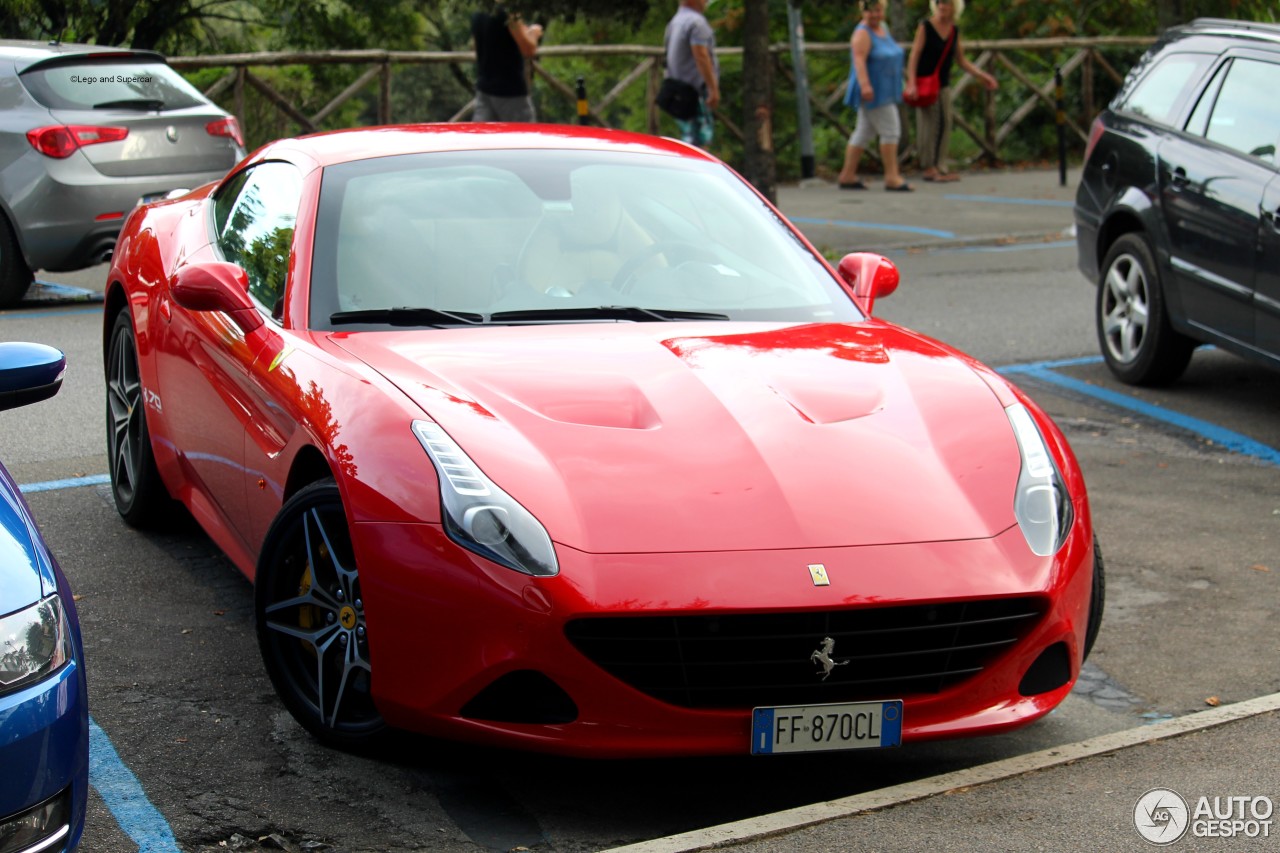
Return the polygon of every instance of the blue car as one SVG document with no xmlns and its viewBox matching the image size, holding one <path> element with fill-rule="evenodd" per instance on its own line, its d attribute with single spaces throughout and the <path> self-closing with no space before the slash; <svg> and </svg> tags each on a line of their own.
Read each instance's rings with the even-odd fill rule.
<svg viewBox="0 0 1280 853">
<path fill-rule="evenodd" d="M 14 481 L 0 464 L 0 851 L 18 853 L 58 853 L 73 850 L 79 843 L 84 824 L 88 781 L 88 709 L 83 652 L 73 599 L 66 578 L 48 550 Z M 57 394 L 65 367 L 65 356 L 54 348 L 29 343 L 0 343 L 0 412 L 39 401 Z M 13 424 L 0 421 L 0 428 L 11 429 Z"/>
</svg>

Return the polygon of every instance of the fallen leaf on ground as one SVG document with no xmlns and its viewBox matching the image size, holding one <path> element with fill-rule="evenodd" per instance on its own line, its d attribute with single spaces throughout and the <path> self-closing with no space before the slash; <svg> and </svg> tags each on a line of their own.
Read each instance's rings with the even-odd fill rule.
<svg viewBox="0 0 1280 853">
<path fill-rule="evenodd" d="M 1222 705 L 1220 698 L 1216 696 L 1210 696 L 1205 699 L 1205 703 L 1210 706 L 1216 707 Z"/>
</svg>

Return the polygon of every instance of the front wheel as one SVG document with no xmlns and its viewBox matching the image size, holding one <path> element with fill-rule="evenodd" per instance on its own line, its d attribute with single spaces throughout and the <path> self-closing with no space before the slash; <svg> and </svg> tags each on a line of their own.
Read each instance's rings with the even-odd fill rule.
<svg viewBox="0 0 1280 853">
<path fill-rule="evenodd" d="M 305 486 L 286 502 L 269 529 L 259 561 L 255 583 L 255 603 L 259 645 L 268 674 L 287 709 L 299 723 L 321 741 L 343 748 L 368 748 L 388 729 L 374 704 L 371 690 L 370 639 L 358 571 L 338 486 L 331 478 Z"/>
<path fill-rule="evenodd" d="M 1160 385 L 1174 381 L 1185 371 L 1196 345 L 1194 341 L 1174 330 L 1169 319 L 1165 295 L 1154 258 L 1147 241 L 1139 234 L 1131 233 L 1120 236 L 1111 247 L 1104 262 L 1102 276 L 1098 286 L 1095 317 L 1101 351 L 1108 368 L 1122 382 L 1139 385 Z"/>
</svg>

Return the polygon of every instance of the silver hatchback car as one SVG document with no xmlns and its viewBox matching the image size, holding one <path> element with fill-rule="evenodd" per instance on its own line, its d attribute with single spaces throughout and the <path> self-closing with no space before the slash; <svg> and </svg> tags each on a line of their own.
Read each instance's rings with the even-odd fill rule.
<svg viewBox="0 0 1280 853">
<path fill-rule="evenodd" d="M 221 177 L 244 156 L 243 138 L 236 119 L 212 103 L 167 65 L 161 54 L 99 46 L 0 40 L 0 309 L 21 301 L 32 280 L 33 270 L 66 271 L 92 266 L 109 258 L 124 219 L 140 200 L 152 200 L 180 188 L 192 188 Z"/>
</svg>

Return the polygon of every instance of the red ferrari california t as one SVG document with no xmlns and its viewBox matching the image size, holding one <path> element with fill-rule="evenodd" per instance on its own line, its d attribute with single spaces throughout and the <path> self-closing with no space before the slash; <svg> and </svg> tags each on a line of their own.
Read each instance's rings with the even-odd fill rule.
<svg viewBox="0 0 1280 853">
<path fill-rule="evenodd" d="M 861 749 L 1010 729 L 1044 715 L 1068 695 L 1100 626 L 1104 579 L 1080 469 L 1061 432 L 1029 398 L 995 372 L 941 343 L 871 316 L 873 302 L 898 286 L 897 268 L 879 255 L 849 254 L 834 268 L 767 202 L 721 161 L 671 139 L 563 126 L 425 125 L 343 131 L 272 142 L 213 185 L 135 210 L 121 232 L 106 286 L 104 338 L 108 444 L 114 500 L 126 523 L 146 526 L 178 499 L 252 583 L 264 664 L 286 708 L 319 739 L 359 747 L 398 727 L 447 738 L 588 757 Z"/>
</svg>

